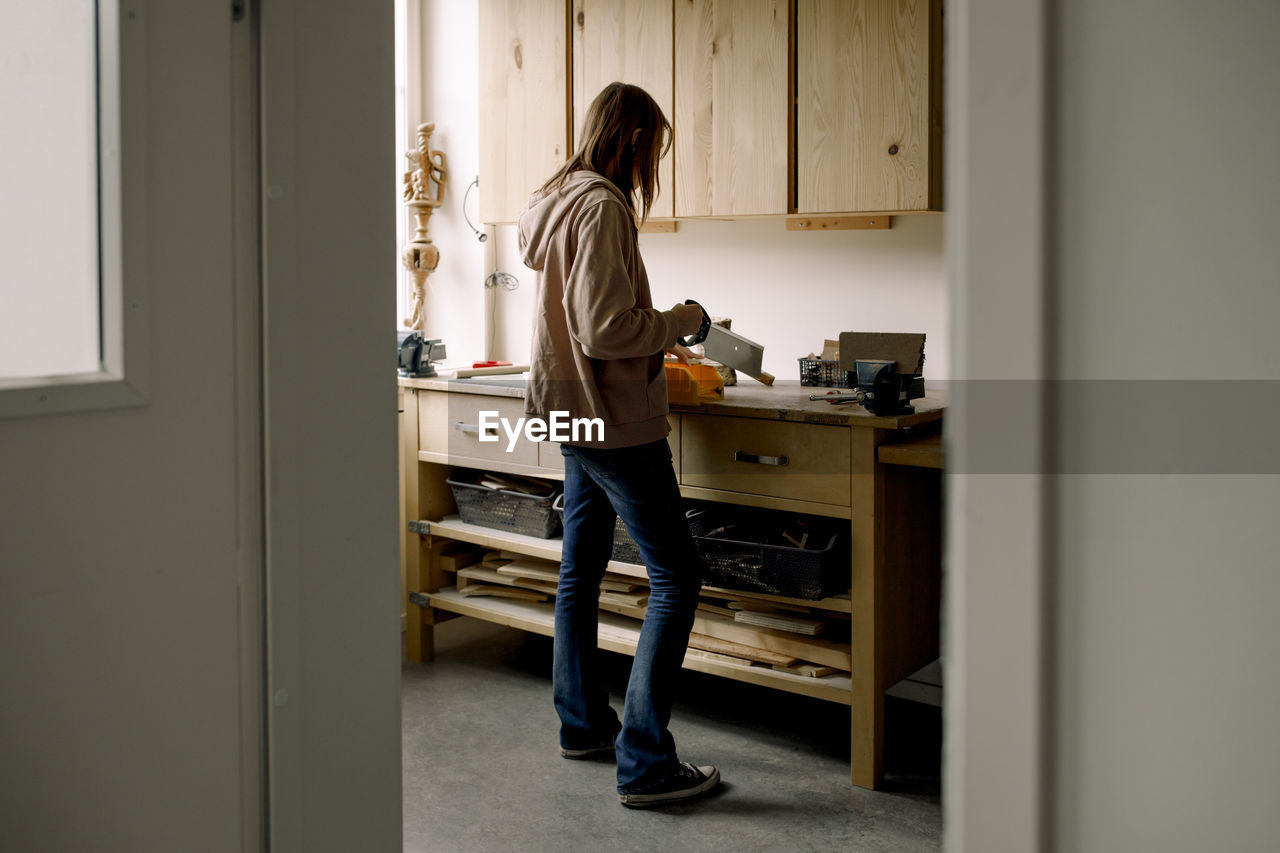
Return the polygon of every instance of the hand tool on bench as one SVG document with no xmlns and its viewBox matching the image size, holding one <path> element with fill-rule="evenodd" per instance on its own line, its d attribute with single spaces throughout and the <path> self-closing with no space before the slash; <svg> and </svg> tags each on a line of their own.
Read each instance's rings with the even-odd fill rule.
<svg viewBox="0 0 1280 853">
<path fill-rule="evenodd" d="M 735 369 L 767 385 L 773 385 L 774 376 L 762 370 L 763 346 L 739 334 L 711 324 L 709 316 L 704 308 L 694 300 L 686 300 L 686 304 L 698 305 L 703 314 L 703 322 L 698 332 L 687 338 L 677 339 L 684 346 L 692 346 L 702 342 L 707 358 Z"/>
</svg>

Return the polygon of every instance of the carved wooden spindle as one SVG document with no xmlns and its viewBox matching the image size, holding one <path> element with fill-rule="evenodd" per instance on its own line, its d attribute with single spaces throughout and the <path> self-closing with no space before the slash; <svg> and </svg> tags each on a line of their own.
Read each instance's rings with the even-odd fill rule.
<svg viewBox="0 0 1280 853">
<path fill-rule="evenodd" d="M 402 321 L 407 328 L 425 333 L 425 299 L 427 278 L 439 265 L 439 252 L 428 236 L 429 219 L 434 210 L 442 205 L 447 183 L 447 167 L 444 152 L 430 149 L 430 138 L 435 128 L 434 123 L 426 123 L 417 127 L 417 148 L 405 153 L 411 168 L 403 175 L 403 199 L 410 212 L 412 235 L 403 247 L 401 259 L 413 282 L 409 315 Z"/>
</svg>

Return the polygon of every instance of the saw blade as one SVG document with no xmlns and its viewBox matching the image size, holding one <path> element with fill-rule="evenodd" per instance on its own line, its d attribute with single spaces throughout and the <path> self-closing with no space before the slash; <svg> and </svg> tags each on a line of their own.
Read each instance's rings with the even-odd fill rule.
<svg viewBox="0 0 1280 853">
<path fill-rule="evenodd" d="M 733 368 L 753 377 L 760 377 L 763 354 L 763 346 L 741 335 L 718 326 L 712 325 L 708 330 L 707 336 L 703 344 L 705 354 L 708 358 Z"/>
</svg>

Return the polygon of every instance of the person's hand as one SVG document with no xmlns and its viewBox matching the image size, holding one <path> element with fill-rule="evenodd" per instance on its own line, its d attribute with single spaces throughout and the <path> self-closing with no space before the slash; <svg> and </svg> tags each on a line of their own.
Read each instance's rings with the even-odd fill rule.
<svg viewBox="0 0 1280 853">
<path fill-rule="evenodd" d="M 677 304 L 670 310 L 676 319 L 677 329 L 677 336 L 682 337 L 688 337 L 698 332 L 702 324 L 703 312 L 700 306 L 696 304 Z"/>
<path fill-rule="evenodd" d="M 690 349 L 675 343 L 674 345 L 666 350 L 667 353 L 676 357 L 676 359 L 682 363 L 687 364 L 696 359 L 700 358 Z"/>
</svg>

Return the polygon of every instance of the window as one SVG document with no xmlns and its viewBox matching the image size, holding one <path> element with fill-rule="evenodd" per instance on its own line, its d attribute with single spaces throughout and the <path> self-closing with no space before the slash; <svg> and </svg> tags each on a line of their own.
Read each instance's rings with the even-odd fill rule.
<svg viewBox="0 0 1280 853">
<path fill-rule="evenodd" d="M 48 411 L 113 407 L 145 402 L 141 320 L 145 307 L 140 276 L 125 276 L 122 261 L 123 209 L 122 176 L 131 146 L 140 150 L 138 132 L 121 125 L 121 79 L 140 54 L 136 0 L 46 0 L 6 8 L 6 25 L 0 32 L 0 111 L 5 117 L 0 168 L 0 251 L 6 265 L 0 276 L 0 415 L 25 415 Z M 133 168 L 129 185 L 134 214 L 141 213 L 143 169 Z M 140 105 L 141 92 L 134 92 L 131 103 Z"/>
</svg>

